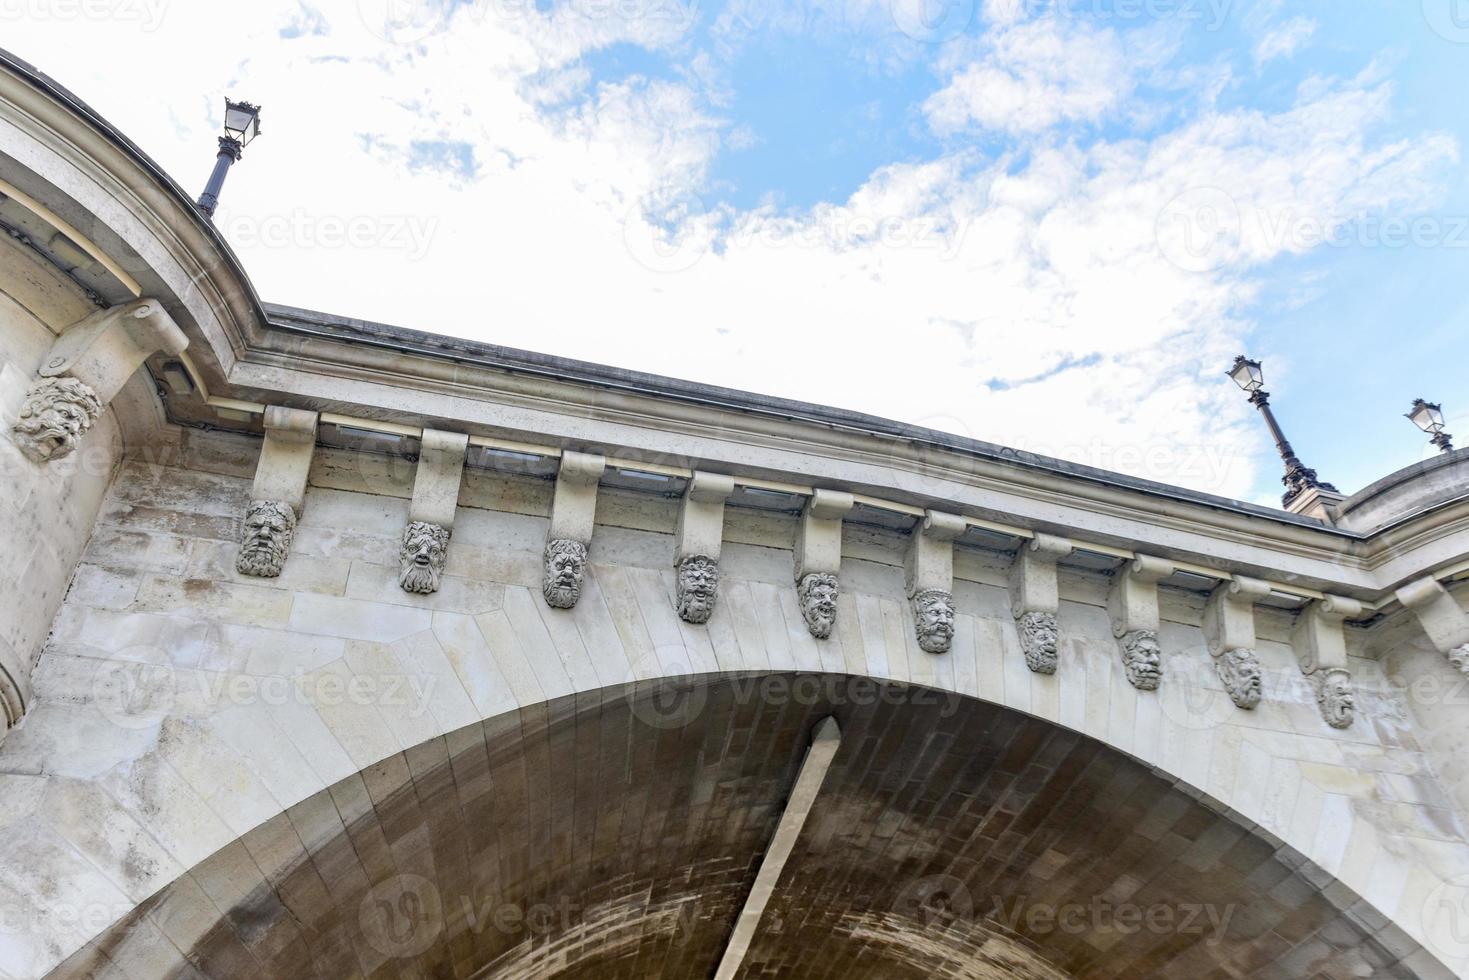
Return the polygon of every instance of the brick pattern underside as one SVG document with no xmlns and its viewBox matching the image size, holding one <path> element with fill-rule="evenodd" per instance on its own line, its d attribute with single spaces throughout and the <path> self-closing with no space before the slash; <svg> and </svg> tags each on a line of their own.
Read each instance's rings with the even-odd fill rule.
<svg viewBox="0 0 1469 980">
<path fill-rule="evenodd" d="M 696 978 L 711 977 L 777 822 L 815 721 L 835 713 L 844 731 L 840 750 L 745 961 L 742 978 L 894 980 L 929 978 L 1322 978 L 1415 976 L 1361 927 L 1362 909 L 1338 884 L 1323 894 L 1291 855 L 1199 802 L 1172 781 L 1095 741 L 991 704 L 867 681 L 841 687 L 841 698 L 729 677 L 675 688 L 652 683 L 577 695 L 493 719 L 401 753 L 297 805 L 206 860 L 65 963 L 53 977 L 101 976 L 138 954 L 128 945 L 193 931 L 184 977 L 235 978 Z M 1114 927 L 1112 915 L 1125 907 L 1170 918 L 1167 926 Z M 230 881 L 253 878 L 256 867 L 273 886 L 231 896 Z"/>
</svg>

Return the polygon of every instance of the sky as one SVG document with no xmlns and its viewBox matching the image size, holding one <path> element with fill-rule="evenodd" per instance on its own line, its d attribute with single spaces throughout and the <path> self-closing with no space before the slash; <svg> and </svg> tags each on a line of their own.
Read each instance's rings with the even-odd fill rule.
<svg viewBox="0 0 1469 980">
<path fill-rule="evenodd" d="M 203 189 L 226 95 L 262 103 L 262 134 L 231 173 L 215 220 L 265 300 L 866 412 L 1227 496 L 1278 505 L 1280 465 L 1262 422 L 1224 373 L 1238 352 L 1262 359 L 1278 416 L 1303 460 L 1346 493 L 1436 452 L 1403 416 L 1416 396 L 1440 402 L 1462 444 L 1469 444 L 1469 112 L 1469 0 L 476 0 L 472 2 L 133 0 L 0 0 L 0 44 L 71 88 L 193 192 Z"/>
</svg>

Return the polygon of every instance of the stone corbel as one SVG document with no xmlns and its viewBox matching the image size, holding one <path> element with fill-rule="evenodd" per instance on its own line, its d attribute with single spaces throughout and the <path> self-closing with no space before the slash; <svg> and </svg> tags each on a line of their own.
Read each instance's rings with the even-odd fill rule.
<svg viewBox="0 0 1469 980">
<path fill-rule="evenodd" d="M 569 609 L 575 606 L 580 597 L 594 525 L 599 483 L 606 467 L 605 458 L 600 455 L 563 451 L 554 493 L 550 522 L 544 551 L 543 594 L 548 605 L 554 608 Z"/>
<path fill-rule="evenodd" d="M 1160 622 L 1158 591 L 1158 583 L 1173 574 L 1176 568 L 1170 561 L 1138 554 L 1133 560 L 1125 563 L 1116 571 L 1108 600 L 1108 610 L 1114 636 L 1117 640 L 1127 679 L 1137 689 L 1147 691 L 1156 690 L 1160 684 L 1162 672 L 1161 653 L 1158 637 Z"/>
<path fill-rule="evenodd" d="M 817 639 L 828 639 L 836 622 L 841 557 L 842 519 L 856 505 L 852 493 L 817 489 L 804 507 L 795 545 L 794 568 L 799 607 L 810 632 Z"/>
<path fill-rule="evenodd" d="M 456 511 L 468 441 L 466 434 L 424 429 L 420 438 L 420 448 L 407 524 L 404 530 L 399 549 L 400 568 L 398 581 L 403 590 L 426 595 L 437 591 L 444 568 Z"/>
<path fill-rule="evenodd" d="M 734 490 L 734 478 L 724 475 L 695 471 L 684 495 L 675 536 L 675 564 L 677 571 L 676 597 L 678 613 L 685 621 L 696 624 L 708 623 L 717 598 L 719 579 L 718 563 L 721 551 L 725 502 Z"/>
<path fill-rule="evenodd" d="M 1270 586 L 1263 581 L 1236 575 L 1232 580 L 1219 585 L 1212 593 L 1205 610 L 1203 628 L 1208 649 L 1216 671 L 1232 701 L 1239 707 L 1248 710 L 1257 707 L 1262 697 L 1263 675 L 1255 648 L 1254 606 L 1271 592 Z"/>
<path fill-rule="evenodd" d="M 160 350 L 171 355 L 185 350 L 189 340 L 157 299 L 141 299 L 95 312 L 65 329 L 45 356 L 12 428 L 16 445 L 30 459 L 41 464 L 70 454 L 120 389 L 149 356 Z"/>
<path fill-rule="evenodd" d="M 1012 614 L 1017 622 L 1021 645 L 1028 666 L 1034 673 L 1055 674 L 1058 663 L 1059 635 L 1058 623 L 1059 597 L 1056 562 L 1074 551 L 1074 544 L 1067 539 L 1038 533 L 1018 550 L 1010 571 L 1009 586 Z"/>
<path fill-rule="evenodd" d="M 1395 594 L 1404 607 L 1413 612 L 1432 643 L 1459 672 L 1469 675 L 1469 616 L 1460 605 L 1436 579 L 1429 575 L 1397 590 Z"/>
<path fill-rule="evenodd" d="M 953 585 L 953 541 L 965 532 L 968 523 L 961 516 L 928 510 L 912 534 L 905 562 L 906 590 L 912 606 L 917 640 L 921 649 L 928 653 L 943 654 L 950 650 L 954 633 L 955 614 L 952 591 Z"/>
<path fill-rule="evenodd" d="M 318 416 L 315 412 L 271 406 L 266 409 L 264 421 L 265 436 L 256 470 L 250 505 L 244 520 L 241 548 L 235 566 L 240 574 L 261 577 L 277 577 L 285 562 L 302 508 L 307 480 L 315 444 Z"/>
<path fill-rule="evenodd" d="M 1344 621 L 1361 615 L 1364 610 L 1363 604 L 1349 598 L 1328 595 L 1307 605 L 1299 613 L 1293 630 L 1292 641 L 1301 671 L 1312 682 L 1320 711 L 1328 724 L 1335 728 L 1343 729 L 1352 725 L 1355 709 L 1355 698 L 1351 674 L 1347 668 Z"/>
</svg>

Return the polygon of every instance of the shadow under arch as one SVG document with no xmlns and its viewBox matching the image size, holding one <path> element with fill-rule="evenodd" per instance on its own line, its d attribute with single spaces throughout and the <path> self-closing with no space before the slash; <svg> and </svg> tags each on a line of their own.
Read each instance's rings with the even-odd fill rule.
<svg viewBox="0 0 1469 980">
<path fill-rule="evenodd" d="M 652 680 L 575 694 L 473 724 L 383 760 L 293 806 L 215 853 L 146 901 L 58 967 L 51 977 L 691 978 L 712 976 L 778 821 L 814 724 L 832 714 L 843 728 L 842 744 L 749 950 L 741 977 L 929 978 L 1422 977 L 1451 975 L 1368 904 L 1290 848 L 1198 791 L 1102 742 L 1001 705 L 924 687 L 849 675 L 767 671 Z"/>
</svg>

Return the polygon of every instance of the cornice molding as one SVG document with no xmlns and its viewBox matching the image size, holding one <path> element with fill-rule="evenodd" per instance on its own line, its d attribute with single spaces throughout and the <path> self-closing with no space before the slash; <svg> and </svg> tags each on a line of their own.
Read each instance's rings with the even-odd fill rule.
<svg viewBox="0 0 1469 980">
<path fill-rule="evenodd" d="M 1398 522 L 1369 537 L 1277 510 L 1108 472 L 867 415 L 260 302 L 233 252 L 180 187 L 138 148 L 63 88 L 14 56 L 0 51 L 0 123 L 13 129 L 0 150 L 20 159 L 38 200 L 74 225 L 83 216 L 95 242 L 166 306 L 191 339 L 191 363 L 218 399 L 355 415 L 401 424 L 515 438 L 627 458 L 677 459 L 685 466 L 754 472 L 764 479 L 833 486 L 922 508 L 954 510 L 1114 547 L 1143 546 L 1149 553 L 1375 600 L 1424 569 L 1407 558 L 1421 551 L 1429 564 L 1463 531 L 1469 502 L 1454 502 Z"/>
</svg>

